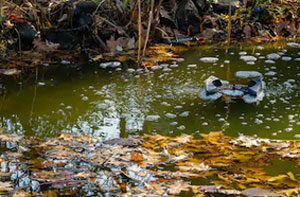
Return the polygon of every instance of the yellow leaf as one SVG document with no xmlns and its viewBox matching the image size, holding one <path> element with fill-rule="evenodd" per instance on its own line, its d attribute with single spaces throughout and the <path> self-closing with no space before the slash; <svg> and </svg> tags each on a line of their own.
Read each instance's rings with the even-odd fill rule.
<svg viewBox="0 0 300 197">
<path fill-rule="evenodd" d="M 268 179 L 269 182 L 281 181 L 289 176 L 285 175 L 278 175 L 280 176 L 276 176 Z"/>
<path fill-rule="evenodd" d="M 288 172 L 287 174 L 292 181 L 297 181 L 297 180 L 292 172 Z"/>
</svg>

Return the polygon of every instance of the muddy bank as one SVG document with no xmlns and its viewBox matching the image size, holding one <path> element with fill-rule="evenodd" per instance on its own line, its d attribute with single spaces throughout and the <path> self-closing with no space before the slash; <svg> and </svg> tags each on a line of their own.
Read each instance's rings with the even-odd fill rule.
<svg viewBox="0 0 300 197">
<path fill-rule="evenodd" d="M 136 58 L 141 61 L 148 54 L 145 49 L 155 43 L 176 44 L 200 44 L 209 42 L 222 41 L 228 39 L 228 28 L 231 28 L 230 37 L 234 40 L 243 40 L 259 42 L 289 38 L 294 39 L 298 37 L 299 22 L 298 1 L 242 1 L 234 0 L 229 7 L 229 1 L 223 0 L 212 1 L 201 0 L 137 1 L 77 1 L 50 1 L 40 0 L 35 2 L 11 1 L 1 1 L 0 29 L 0 46 L 2 67 L 17 68 L 21 66 L 47 65 L 54 62 L 60 62 L 67 63 L 75 57 L 82 57 L 87 60 L 92 61 L 100 60 L 104 57 L 114 57 L 119 54 Z"/>
</svg>

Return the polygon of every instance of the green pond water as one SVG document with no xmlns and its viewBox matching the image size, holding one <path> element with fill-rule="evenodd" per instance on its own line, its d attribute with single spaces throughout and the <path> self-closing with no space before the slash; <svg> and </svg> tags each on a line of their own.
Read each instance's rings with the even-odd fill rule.
<svg viewBox="0 0 300 197">
<path fill-rule="evenodd" d="M 236 136 L 243 134 L 253 136 L 281 139 L 294 139 L 300 137 L 300 118 L 299 83 L 300 72 L 299 65 L 300 49 L 295 49 L 282 44 L 255 46 L 243 45 L 229 49 L 229 54 L 225 54 L 225 48 L 217 46 L 203 46 L 190 49 L 181 53 L 179 61 L 160 63 L 161 69 L 155 70 L 138 69 L 134 63 L 124 63 L 118 68 L 102 68 L 97 64 L 80 63 L 73 65 L 62 65 L 42 67 L 18 78 L 6 77 L 1 76 L 2 92 L 0 99 L 0 126 L 13 133 L 23 135 L 48 137 L 53 136 L 60 132 L 92 134 L 107 139 L 147 134 L 178 135 L 185 133 L 196 135 L 213 131 L 223 131 L 225 135 Z M 235 80 L 235 71 L 260 71 L 264 76 L 266 86 L 264 100 L 258 104 L 246 104 L 242 101 L 228 104 L 221 100 L 215 101 L 204 101 L 199 97 L 199 93 L 203 87 L 203 81 L 211 75 L 224 79 Z M 257 57 L 255 64 L 251 65 L 240 59 L 241 54 L 246 54 Z M 274 64 L 266 63 L 267 55 L 273 53 L 278 53 L 281 58 L 274 60 Z M 220 59 L 214 64 L 201 62 L 200 57 L 217 57 Z"/>
</svg>

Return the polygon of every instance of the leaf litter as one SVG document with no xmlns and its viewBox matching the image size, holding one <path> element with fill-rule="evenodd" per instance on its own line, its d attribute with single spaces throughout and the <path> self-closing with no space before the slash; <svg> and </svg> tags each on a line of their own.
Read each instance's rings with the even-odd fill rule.
<svg viewBox="0 0 300 197">
<path fill-rule="evenodd" d="M 292 161 L 296 165 L 300 165 L 300 140 L 273 140 L 242 136 L 235 138 L 226 136 L 221 132 L 212 132 L 208 134 L 204 134 L 198 139 L 186 134 L 176 137 L 170 137 L 158 135 L 149 135 L 133 138 L 116 139 L 104 142 L 94 136 L 70 134 L 60 134 L 54 138 L 42 139 L 35 137 L 20 137 L 2 132 L 0 136 L 1 146 L 1 172 L 0 193 L 12 195 L 51 195 L 61 195 L 86 194 L 95 195 L 106 194 L 122 196 L 193 195 L 203 196 L 208 195 L 261 196 L 289 196 L 298 194 L 300 190 L 299 175 L 290 171 L 284 174 L 270 175 L 266 170 L 278 157 L 282 160 Z"/>
</svg>

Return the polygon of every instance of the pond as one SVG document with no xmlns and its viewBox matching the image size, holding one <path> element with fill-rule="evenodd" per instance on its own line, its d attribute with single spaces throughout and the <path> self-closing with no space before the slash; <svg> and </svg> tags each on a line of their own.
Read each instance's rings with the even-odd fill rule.
<svg viewBox="0 0 300 197">
<path fill-rule="evenodd" d="M 147 134 L 178 135 L 185 133 L 196 135 L 213 131 L 221 131 L 230 136 L 246 135 L 279 139 L 292 139 L 300 137 L 300 118 L 299 83 L 300 72 L 299 65 L 300 49 L 290 48 L 283 42 L 270 45 L 250 46 L 243 44 L 230 48 L 228 53 L 225 53 L 225 48 L 220 46 L 210 46 L 192 47 L 181 53 L 178 61 L 162 63 L 148 70 L 138 69 L 134 63 L 123 63 L 119 68 L 102 68 L 98 65 L 90 64 L 60 65 L 40 68 L 18 78 L 4 77 L 0 81 L 3 85 L 0 100 L 0 126 L 11 132 L 22 135 L 48 137 L 53 136 L 60 132 L 92 134 L 107 139 Z M 202 100 L 198 95 L 204 86 L 203 81 L 212 75 L 224 79 L 235 80 L 235 72 L 240 71 L 251 71 L 263 73 L 266 86 L 264 100 L 257 104 L 247 104 L 242 101 L 227 103 L 221 100 L 215 102 Z M 256 57 L 257 61 L 250 64 L 239 58 L 246 54 Z M 214 63 L 204 63 L 199 60 L 203 57 L 218 57 L 218 61 Z M 267 56 L 276 52 L 278 60 Z"/>
</svg>

